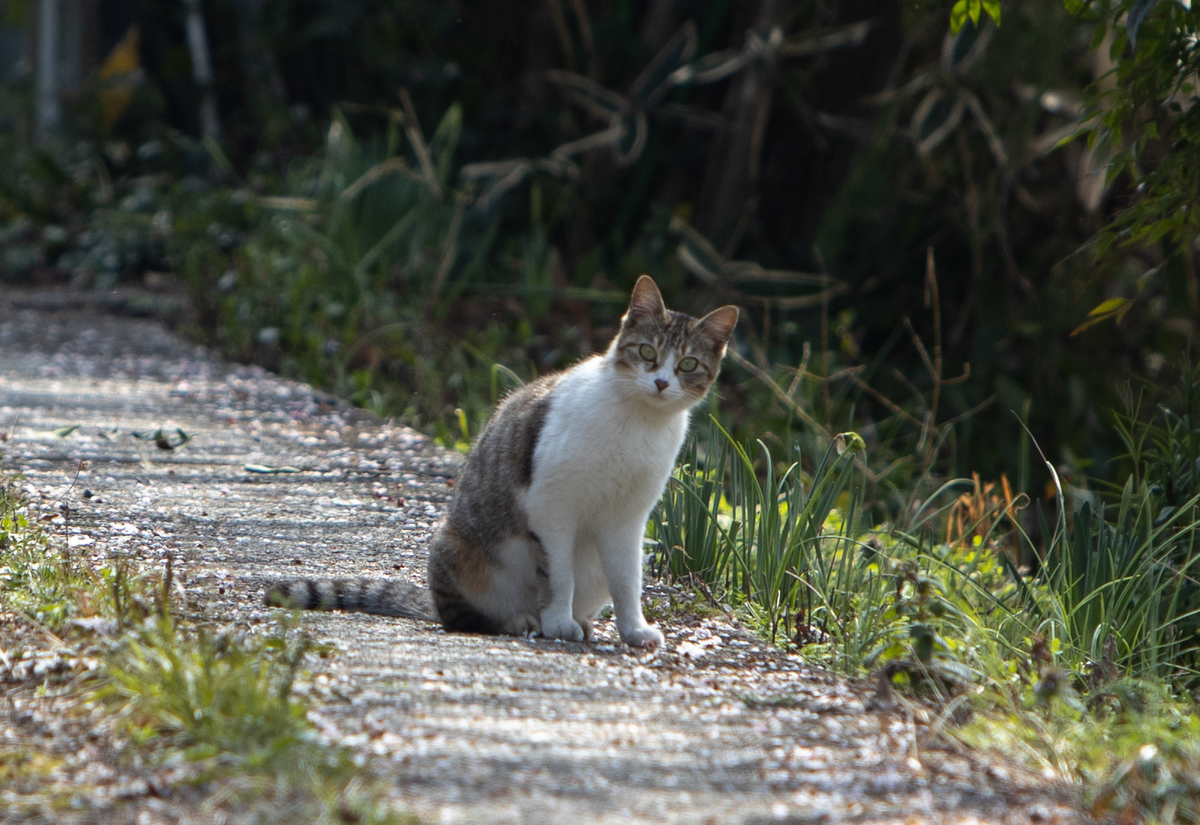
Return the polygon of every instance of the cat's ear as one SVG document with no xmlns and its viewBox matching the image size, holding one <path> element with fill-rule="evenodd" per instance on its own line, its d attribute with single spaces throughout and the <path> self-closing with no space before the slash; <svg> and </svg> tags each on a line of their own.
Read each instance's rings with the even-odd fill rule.
<svg viewBox="0 0 1200 825">
<path fill-rule="evenodd" d="M 696 321 L 693 329 L 695 333 L 704 337 L 711 342 L 713 352 L 722 354 L 735 326 L 739 316 L 739 309 L 731 304 L 714 310 Z"/>
<path fill-rule="evenodd" d="M 631 319 L 639 316 L 659 319 L 666 315 L 666 309 L 660 292 L 656 284 L 650 276 L 643 274 L 638 280 L 634 287 L 629 307 L 625 319 Z"/>
</svg>

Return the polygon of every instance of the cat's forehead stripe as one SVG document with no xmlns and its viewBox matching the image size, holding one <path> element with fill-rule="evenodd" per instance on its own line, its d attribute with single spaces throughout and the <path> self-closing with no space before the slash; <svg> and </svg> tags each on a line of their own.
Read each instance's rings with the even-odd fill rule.
<svg viewBox="0 0 1200 825">
<path fill-rule="evenodd" d="M 695 319 L 690 316 L 680 312 L 668 311 L 665 324 L 662 319 L 648 318 L 638 318 L 634 323 L 623 330 L 625 336 L 636 335 L 654 338 L 664 345 L 670 347 L 679 347 L 686 343 L 691 333 L 691 326 Z"/>
</svg>

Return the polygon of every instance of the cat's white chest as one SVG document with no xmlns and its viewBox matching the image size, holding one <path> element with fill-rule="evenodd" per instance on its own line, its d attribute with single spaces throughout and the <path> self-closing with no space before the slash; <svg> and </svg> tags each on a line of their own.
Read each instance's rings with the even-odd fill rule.
<svg viewBox="0 0 1200 825">
<path fill-rule="evenodd" d="M 687 410 L 667 414 L 646 408 L 612 390 L 601 359 L 592 359 L 566 374 L 556 393 L 534 454 L 532 495 L 557 505 L 576 507 L 585 513 L 591 511 L 617 516 L 619 511 L 630 510 L 630 517 L 654 505 L 672 468 L 687 428 Z"/>
</svg>

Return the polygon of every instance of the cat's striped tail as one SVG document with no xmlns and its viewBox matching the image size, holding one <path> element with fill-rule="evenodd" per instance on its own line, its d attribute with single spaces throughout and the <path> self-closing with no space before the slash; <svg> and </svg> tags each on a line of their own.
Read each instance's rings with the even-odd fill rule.
<svg viewBox="0 0 1200 825">
<path fill-rule="evenodd" d="M 269 587 L 265 595 L 266 606 L 313 610 L 337 610 L 407 618 L 433 622 L 439 622 L 429 591 L 408 582 L 392 579 L 296 579 L 278 582 Z"/>
</svg>

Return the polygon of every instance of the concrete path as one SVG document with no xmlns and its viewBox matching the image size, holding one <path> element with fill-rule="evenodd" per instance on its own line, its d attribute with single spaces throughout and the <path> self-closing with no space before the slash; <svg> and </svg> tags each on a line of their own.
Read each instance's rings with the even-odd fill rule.
<svg viewBox="0 0 1200 825">
<path fill-rule="evenodd" d="M 313 662 L 314 721 L 327 737 L 355 749 L 401 800 L 432 822 L 529 825 L 566 823 L 1079 822 L 1068 789 L 993 761 L 932 746 L 905 712 L 873 710 L 870 693 L 769 649 L 737 627 L 710 619 L 665 618 L 666 649 L 647 656 L 618 646 L 614 628 L 602 624 L 597 645 L 452 635 L 414 621 L 340 614 L 311 614 L 305 625 L 336 652 Z M 155 566 L 171 554 L 182 571 L 192 610 L 220 624 L 248 625 L 272 620 L 259 603 L 266 581 L 299 574 L 358 574 L 423 579 L 423 547 L 446 499 L 459 460 L 410 430 L 371 418 L 306 387 L 252 368 L 230 366 L 150 322 L 73 310 L 27 309 L 0 294 L 0 430 L 4 472 L 24 474 L 24 488 L 46 507 L 70 506 L 70 543 L 97 558 L 120 551 Z M 159 450 L 150 436 L 160 430 L 173 443 L 181 430 L 191 441 L 175 451 Z M 660 585 L 649 596 L 651 616 L 671 595 Z"/>
</svg>

